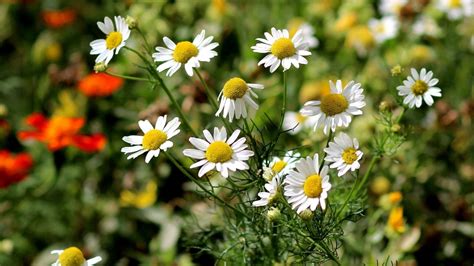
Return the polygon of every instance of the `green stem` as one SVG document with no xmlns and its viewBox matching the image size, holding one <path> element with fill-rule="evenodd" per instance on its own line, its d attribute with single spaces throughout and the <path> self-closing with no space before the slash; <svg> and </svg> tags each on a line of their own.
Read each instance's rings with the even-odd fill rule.
<svg viewBox="0 0 474 266">
<path fill-rule="evenodd" d="M 277 133 L 278 131 L 278 135 L 282 128 L 283 123 L 287 105 L 287 81 L 286 72 L 283 72 L 283 81 L 284 85 L 283 98 L 283 102 L 281 112 L 279 127 Z"/>
<path fill-rule="evenodd" d="M 140 57 L 145 64 L 150 64 L 150 63 L 146 57 L 139 52 L 132 48 L 125 46 L 124 45 L 124 49 L 128 50 Z"/>
<path fill-rule="evenodd" d="M 105 71 L 105 73 L 114 76 L 119 77 L 125 79 L 139 81 L 154 82 L 154 80 L 152 80 L 144 78 L 137 77 L 125 75 L 114 73 L 113 72 Z"/>
<path fill-rule="evenodd" d="M 145 46 L 148 51 L 148 52 L 152 52 L 152 49 L 147 40 L 144 34 L 140 29 L 140 28 L 137 27 L 136 29 L 142 38 L 145 44 Z"/>
<path fill-rule="evenodd" d="M 334 133 L 330 128 L 328 138 L 325 148 L 328 148 L 329 146 L 329 144 L 333 137 Z M 324 150 L 322 152 L 324 155 L 320 163 L 319 171 L 321 171 L 322 168 L 324 164 L 324 160 L 327 154 Z"/>
<path fill-rule="evenodd" d="M 200 81 L 205 88 L 206 92 L 208 96 L 209 99 L 210 97 L 210 102 L 213 107 L 217 112 L 218 108 L 218 104 L 213 93 L 210 89 L 207 84 L 204 80 L 198 69 L 195 69 L 195 71 Z"/>
<path fill-rule="evenodd" d="M 406 110 L 406 108 L 404 105 L 403 108 L 400 114 L 396 120 L 395 122 L 398 124 L 403 116 Z"/>
</svg>

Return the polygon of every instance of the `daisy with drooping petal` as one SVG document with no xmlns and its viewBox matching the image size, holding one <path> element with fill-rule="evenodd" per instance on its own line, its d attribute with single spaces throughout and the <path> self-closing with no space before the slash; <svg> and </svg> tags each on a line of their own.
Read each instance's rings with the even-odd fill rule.
<svg viewBox="0 0 474 266">
<path fill-rule="evenodd" d="M 148 152 L 144 161 L 148 164 L 153 157 L 158 157 L 161 150 L 165 151 L 173 146 L 173 142 L 169 140 L 181 132 L 178 128 L 182 122 L 176 117 L 167 123 L 167 115 L 157 117 L 155 128 L 148 120 L 141 120 L 137 123 L 144 134 L 143 136 L 136 135 L 126 136 L 122 140 L 133 146 L 121 148 L 121 152 L 127 154 L 132 153 L 126 159 L 134 159 L 146 152 Z"/>
<path fill-rule="evenodd" d="M 266 191 L 260 192 L 257 194 L 261 198 L 251 203 L 255 207 L 260 207 L 270 205 L 274 202 L 278 195 L 278 188 L 280 184 L 280 178 L 277 176 L 270 181 L 265 184 L 264 187 Z"/>
<path fill-rule="evenodd" d="M 324 166 L 320 172 L 319 169 L 319 157 L 316 153 L 312 159 L 309 155 L 307 158 L 301 160 L 295 164 L 296 170 L 291 170 L 284 182 L 286 185 L 284 188 L 284 194 L 287 198 L 289 204 L 291 204 L 293 209 L 295 209 L 298 214 L 307 209 L 314 211 L 319 204 L 323 210 L 327 207 L 325 201 L 328 196 L 328 192 L 331 188 L 331 184 L 329 182 L 328 167 Z"/>
<path fill-rule="evenodd" d="M 200 160 L 189 167 L 194 168 L 201 167 L 197 175 L 201 177 L 208 172 L 215 169 L 226 179 L 229 175 L 229 171 L 233 172 L 237 170 L 245 170 L 249 169 L 248 163 L 244 162 L 254 155 L 254 152 L 246 149 L 248 146 L 245 142 L 246 140 L 244 136 L 237 140 L 241 130 L 235 130 L 228 139 L 227 136 L 226 128 L 222 127 L 220 130 L 215 126 L 213 136 L 208 130 L 204 130 L 203 133 L 205 137 L 205 140 L 203 139 L 192 137 L 188 140 L 198 149 L 184 149 L 183 154 L 191 158 Z"/>
<path fill-rule="evenodd" d="M 292 135 L 295 135 L 301 131 L 305 128 L 312 128 L 314 124 L 317 120 L 316 121 L 314 117 L 311 117 L 305 116 L 298 112 L 288 111 L 285 114 L 283 124 L 283 129 Z"/>
<path fill-rule="evenodd" d="M 258 95 L 251 89 L 256 89 L 260 90 L 264 88 L 264 86 L 260 84 L 246 83 L 242 78 L 235 77 L 228 80 L 225 84 L 223 89 L 219 95 L 218 99 L 220 103 L 218 111 L 216 112 L 216 116 L 218 116 L 222 113 L 224 118 L 228 117 L 229 121 L 232 122 L 233 118 L 239 119 L 240 117 L 247 118 L 249 112 L 251 114 L 255 112 L 259 107 L 252 97 L 258 98 Z M 246 109 L 248 105 L 249 110 Z"/>
<path fill-rule="evenodd" d="M 205 30 L 203 30 L 194 38 L 193 42 L 186 41 L 182 41 L 175 44 L 172 40 L 167 37 L 162 38 L 166 46 L 167 47 L 156 47 L 157 53 L 152 54 L 154 61 L 163 63 L 157 67 L 158 72 L 161 72 L 167 69 L 166 76 L 171 76 L 184 65 L 185 71 L 189 76 L 193 76 L 193 68 L 197 68 L 200 66 L 200 62 L 210 62 L 210 59 L 218 55 L 213 49 L 217 47 L 218 43 L 212 41 L 214 37 L 212 36 L 205 38 Z"/>
<path fill-rule="evenodd" d="M 352 119 L 351 115 L 361 115 L 362 111 L 361 108 L 365 106 L 363 91 L 360 83 L 350 82 L 343 88 L 341 80 L 338 80 L 335 85 L 332 81 L 330 81 L 331 93 L 322 97 L 320 101 L 310 101 L 306 102 L 301 110 L 301 114 L 307 116 L 314 116 L 317 120 L 314 126 L 314 130 L 316 130 L 318 126 L 324 125 L 324 134 L 328 134 L 329 130 L 335 131 L 337 127 L 347 127 L 350 123 Z"/>
<path fill-rule="evenodd" d="M 412 76 L 408 76 L 408 78 L 402 82 L 404 84 L 397 87 L 398 95 L 405 97 L 403 103 L 408 105 L 409 108 L 413 108 L 415 105 L 418 109 L 424 100 L 427 105 L 430 106 L 434 103 L 433 97 L 441 97 L 441 89 L 437 87 L 433 87 L 440 81 L 433 77 L 433 72 L 431 71 L 427 72 L 425 68 L 421 69 L 420 74 L 412 67 L 411 72 Z"/>
<path fill-rule="evenodd" d="M 351 139 L 347 134 L 341 132 L 338 136 L 335 137 L 333 142 L 330 142 L 328 147 L 324 149 L 327 155 L 324 159 L 326 162 L 330 163 L 330 168 L 337 168 L 338 172 L 338 176 L 342 176 L 348 171 L 354 171 L 360 168 L 359 160 L 363 157 L 363 152 L 359 150 L 359 144 L 356 138 Z"/>
<path fill-rule="evenodd" d="M 453 20 L 457 20 L 463 17 L 467 17 L 472 15 L 474 10 L 474 1 L 472 0 L 438 0 L 437 6 L 439 10 L 444 11 L 447 15 L 448 19 Z"/>
<path fill-rule="evenodd" d="M 299 153 L 292 151 L 287 151 L 283 158 L 275 157 L 274 156 L 269 166 L 276 175 L 281 177 L 285 176 L 288 172 L 289 170 L 293 169 L 296 162 L 296 161 L 300 159 L 301 157 L 300 153 Z"/>
<path fill-rule="evenodd" d="M 259 61 L 258 65 L 264 65 L 264 67 L 270 67 L 270 72 L 273 73 L 281 64 L 284 72 L 285 71 L 290 68 L 292 64 L 297 68 L 299 68 L 299 64 L 307 64 L 307 60 L 303 57 L 311 55 L 311 52 L 308 51 L 308 44 L 303 37 L 302 31 L 300 30 L 290 39 L 288 30 L 278 30 L 272 27 L 271 33 L 265 32 L 265 39 L 261 38 L 256 39 L 261 42 L 251 47 L 254 52 L 268 54 L 263 59 Z"/>
<path fill-rule="evenodd" d="M 97 256 L 88 260 L 85 259 L 83 254 L 81 250 L 76 247 L 69 247 L 69 248 L 62 250 L 55 250 L 51 251 L 51 254 L 57 254 L 58 258 L 56 262 L 51 265 L 53 266 L 92 266 L 103 260 L 100 256 Z"/>
<path fill-rule="evenodd" d="M 92 49 L 90 54 L 94 55 L 99 54 L 95 61 L 96 63 L 103 62 L 106 66 L 113 57 L 114 53 L 117 54 L 124 45 L 125 47 L 125 42 L 129 37 L 131 32 L 124 18 L 120 16 L 114 16 L 115 24 L 115 29 L 113 22 L 109 17 L 105 17 L 104 22 L 98 22 L 97 24 L 100 30 L 107 35 L 105 39 L 100 39 L 92 41 L 90 45 Z"/>
<path fill-rule="evenodd" d="M 397 35 L 399 27 L 399 23 L 397 19 L 393 16 L 387 16 L 377 20 L 379 19 L 371 19 L 368 23 L 369 27 L 371 30 L 377 43 L 382 43 L 387 40 L 394 38 Z"/>
</svg>

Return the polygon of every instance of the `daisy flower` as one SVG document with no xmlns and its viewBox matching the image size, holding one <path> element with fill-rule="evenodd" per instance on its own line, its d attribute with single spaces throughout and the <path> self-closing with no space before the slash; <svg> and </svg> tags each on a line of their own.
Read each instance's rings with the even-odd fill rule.
<svg viewBox="0 0 474 266">
<path fill-rule="evenodd" d="M 241 130 L 235 130 L 228 139 L 227 136 L 226 128 L 222 127 L 220 130 L 215 126 L 213 135 L 207 130 L 202 131 L 206 140 L 192 137 L 188 140 L 198 149 L 184 149 L 183 154 L 191 158 L 200 160 L 189 167 L 194 168 L 201 167 L 197 175 L 201 177 L 208 172 L 215 169 L 226 179 L 229 175 L 229 171 L 244 170 L 250 169 L 246 161 L 255 154 L 254 152 L 246 149 L 248 147 L 245 143 L 246 139 L 243 137 L 237 140 Z"/>
<path fill-rule="evenodd" d="M 278 30 L 272 27 L 271 33 L 265 32 L 265 39 L 261 38 L 256 39 L 261 42 L 251 47 L 254 52 L 268 54 L 263 59 L 259 61 L 258 65 L 264 65 L 264 67 L 270 67 L 270 72 L 273 73 L 281 64 L 284 72 L 285 71 L 290 68 L 292 64 L 297 68 L 299 68 L 299 64 L 307 64 L 308 62 L 304 57 L 312 54 L 308 50 L 308 43 L 304 40 L 302 31 L 300 30 L 290 39 L 288 30 Z"/>
<path fill-rule="evenodd" d="M 319 169 L 319 157 L 316 153 L 312 159 L 309 155 L 306 159 L 302 159 L 295 164 L 296 170 L 291 170 L 284 182 L 286 185 L 284 188 L 284 194 L 287 198 L 289 204 L 291 204 L 293 209 L 295 209 L 298 214 L 307 209 L 314 211 L 319 204 L 323 210 L 327 207 L 325 201 L 328 196 L 328 192 L 331 188 L 331 184 L 329 182 L 328 167 L 324 166 L 320 172 Z"/>
<path fill-rule="evenodd" d="M 318 38 L 314 37 L 315 33 L 315 31 L 313 27 L 308 23 L 301 19 L 297 18 L 291 20 L 288 24 L 288 30 L 291 38 L 292 37 L 300 30 L 302 31 L 303 40 L 304 40 L 308 43 L 308 48 L 313 48 L 317 47 L 319 43 Z"/>
<path fill-rule="evenodd" d="M 312 128 L 316 120 L 312 117 L 305 116 L 298 112 L 288 111 L 284 114 L 283 129 L 292 135 L 295 135 L 301 131 L 305 128 Z"/>
<path fill-rule="evenodd" d="M 90 54 L 94 55 L 99 54 L 95 61 L 96 63 L 103 62 L 106 66 L 113 57 L 114 53 L 118 54 L 119 50 L 126 44 L 125 42 L 129 37 L 131 32 L 124 18 L 120 16 L 114 16 L 115 24 L 115 28 L 112 21 L 109 17 L 105 17 L 104 22 L 97 22 L 99 29 L 106 35 L 106 39 L 100 39 L 92 41 L 90 45 L 92 49 Z"/>
<path fill-rule="evenodd" d="M 422 15 L 413 23 L 412 30 L 415 35 L 420 36 L 440 37 L 442 34 L 442 32 L 440 28 L 434 19 L 430 17 Z"/>
<path fill-rule="evenodd" d="M 274 202 L 278 195 L 278 188 L 280 184 L 280 180 L 278 176 L 265 184 L 264 187 L 266 191 L 262 192 L 259 192 L 258 195 L 260 199 L 253 202 L 252 201 L 252 205 L 256 207 L 260 207 L 270 205 Z"/>
<path fill-rule="evenodd" d="M 401 10 L 408 2 L 408 0 L 382 0 L 379 7 L 382 14 L 387 15 L 399 15 Z"/>
<path fill-rule="evenodd" d="M 167 123 L 167 115 L 157 117 L 155 128 L 148 120 L 141 120 L 137 123 L 144 134 L 143 136 L 136 135 L 126 136 L 122 140 L 133 146 L 121 148 L 121 152 L 127 154 L 132 153 L 126 159 L 134 159 L 148 151 L 145 160 L 148 164 L 153 157 L 158 157 L 161 150 L 165 151 L 173 146 L 173 142 L 169 140 L 180 132 L 178 128 L 181 123 L 177 117 Z"/>
<path fill-rule="evenodd" d="M 337 168 L 338 172 L 338 176 L 342 176 L 348 171 L 354 171 L 360 168 L 360 164 L 359 161 L 363 155 L 363 152 L 359 150 L 359 144 L 356 138 L 351 139 L 347 134 L 341 132 L 338 136 L 335 137 L 333 142 L 330 142 L 328 147 L 324 149 L 327 155 L 324 160 L 330 164 L 330 168 Z"/>
<path fill-rule="evenodd" d="M 99 256 L 97 256 L 88 260 L 85 259 L 83 254 L 79 248 L 75 247 L 69 247 L 69 248 L 62 250 L 55 250 L 51 251 L 51 254 L 57 254 L 58 258 L 56 262 L 51 265 L 54 266 L 68 266 L 72 265 L 85 266 L 89 266 L 94 265 L 101 261 L 103 259 Z"/>
<path fill-rule="evenodd" d="M 310 101 L 306 102 L 301 110 L 301 114 L 307 116 L 314 116 L 317 121 L 314 126 L 314 130 L 316 130 L 318 126 L 324 125 L 324 134 L 328 134 L 329 130 L 335 131 L 338 126 L 347 127 L 352 119 L 351 115 L 361 115 L 362 111 L 361 108 L 365 106 L 363 91 L 360 83 L 350 82 L 343 88 L 341 80 L 338 80 L 335 85 L 332 81 L 329 82 L 331 89 L 330 93 L 322 97 L 320 101 Z"/>
<path fill-rule="evenodd" d="M 382 43 L 386 40 L 394 38 L 397 35 L 399 27 L 399 23 L 397 19 L 393 16 L 387 16 L 377 20 L 379 19 L 371 19 L 368 23 L 369 27 L 371 30 L 373 34 L 375 39 L 378 43 Z"/>
<path fill-rule="evenodd" d="M 182 41 L 175 44 L 172 40 L 167 37 L 162 38 L 166 46 L 167 47 L 156 47 L 157 53 L 152 54 L 154 61 L 163 63 L 156 68 L 160 72 L 167 70 L 166 76 L 171 76 L 184 65 L 185 71 L 189 76 L 193 76 L 193 68 L 197 68 L 200 66 L 200 62 L 210 62 L 210 59 L 218 55 L 213 49 L 217 47 L 218 43 L 212 41 L 214 37 L 212 36 L 205 38 L 205 30 L 203 30 L 194 38 L 193 42 L 186 41 Z"/>
<path fill-rule="evenodd" d="M 239 119 L 240 117 L 247 118 L 249 112 L 254 113 L 259 107 L 252 97 L 258 98 L 257 94 L 251 89 L 256 89 L 260 90 L 264 88 L 264 86 L 260 84 L 246 83 L 243 79 L 236 77 L 230 79 L 225 83 L 223 88 L 221 92 L 218 97 L 220 103 L 218 111 L 216 112 L 216 116 L 219 116 L 222 112 L 224 118 L 228 117 L 229 121 L 232 122 L 233 118 Z M 249 110 L 246 110 L 248 106 Z"/>
<path fill-rule="evenodd" d="M 408 105 L 412 109 L 415 105 L 418 109 L 424 100 L 427 105 L 430 106 L 434 103 L 433 97 L 441 97 L 441 89 L 437 87 L 433 87 L 440 81 L 433 77 L 433 72 L 431 71 L 427 72 L 425 68 L 421 69 L 420 74 L 412 67 L 411 72 L 412 76 L 408 76 L 408 78 L 403 81 L 403 85 L 397 87 L 398 95 L 405 97 L 403 103 Z"/>
<path fill-rule="evenodd" d="M 437 5 L 439 10 L 445 12 L 450 20 L 456 20 L 461 18 L 464 16 L 469 16 L 473 14 L 474 5 L 474 1 L 472 0 L 439 0 Z"/>
<path fill-rule="evenodd" d="M 284 159 L 282 159 L 278 157 L 274 157 L 269 165 L 275 175 L 279 176 L 285 176 L 288 172 L 289 170 L 293 169 L 296 162 L 301 156 L 300 153 L 296 153 L 293 151 L 287 151 L 283 158 Z"/>
</svg>

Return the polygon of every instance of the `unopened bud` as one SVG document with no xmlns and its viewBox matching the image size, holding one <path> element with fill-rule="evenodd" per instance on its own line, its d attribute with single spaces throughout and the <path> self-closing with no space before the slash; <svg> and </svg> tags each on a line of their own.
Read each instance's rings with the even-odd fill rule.
<svg viewBox="0 0 474 266">
<path fill-rule="evenodd" d="M 395 133 L 396 133 L 400 131 L 401 127 L 399 124 L 394 124 L 393 126 L 392 124 L 391 131 Z"/>
<path fill-rule="evenodd" d="M 304 209 L 306 210 L 302 211 L 299 215 L 301 219 L 306 220 L 311 220 L 313 216 L 313 212 L 311 210 L 307 209 Z"/>
<path fill-rule="evenodd" d="M 280 219 L 281 215 L 280 209 L 273 207 L 267 212 L 267 218 L 270 222 L 274 222 Z"/>
<path fill-rule="evenodd" d="M 379 105 L 379 111 L 384 112 L 389 111 L 390 109 L 390 104 L 386 101 L 382 101 Z"/>
<path fill-rule="evenodd" d="M 98 62 L 100 63 L 96 63 L 94 67 L 94 69 L 95 73 L 102 72 L 103 72 L 107 69 L 107 65 L 103 62 Z"/>
<path fill-rule="evenodd" d="M 275 172 L 271 169 L 273 168 L 268 167 L 264 167 L 263 169 L 263 173 L 262 177 L 267 181 L 268 181 L 268 182 L 272 180 L 275 174 Z"/>
<path fill-rule="evenodd" d="M 126 22 L 129 28 L 129 29 L 133 29 L 137 27 L 137 23 L 136 19 L 130 16 L 127 16 L 126 18 Z"/>
<path fill-rule="evenodd" d="M 392 77 L 393 76 L 397 76 L 401 74 L 403 70 L 401 66 L 399 65 L 394 66 L 391 70 Z"/>
</svg>

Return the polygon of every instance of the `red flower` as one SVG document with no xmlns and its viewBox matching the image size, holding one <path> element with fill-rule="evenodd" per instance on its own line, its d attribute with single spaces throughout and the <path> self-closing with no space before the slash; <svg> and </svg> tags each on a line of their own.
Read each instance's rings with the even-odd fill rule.
<svg viewBox="0 0 474 266">
<path fill-rule="evenodd" d="M 30 131 L 22 131 L 18 133 L 18 138 L 21 140 L 34 139 L 45 143 L 52 152 L 68 146 L 74 146 L 86 152 L 93 152 L 102 150 L 105 146 L 106 140 L 105 136 L 101 134 L 95 134 L 90 136 L 82 135 L 78 133 L 86 121 L 82 118 L 72 118 L 59 116 L 55 116 L 50 119 L 45 118 L 42 114 L 34 113 L 27 117 L 26 123 L 36 130 Z"/>
<path fill-rule="evenodd" d="M 121 87 L 123 83 L 123 79 L 118 77 L 112 76 L 105 73 L 92 73 L 83 78 L 79 81 L 78 88 L 83 94 L 89 97 L 100 97 L 109 96 Z"/>
<path fill-rule="evenodd" d="M 44 11 L 41 13 L 43 21 L 44 21 L 46 25 L 52 28 L 60 28 L 69 24 L 70 24 L 75 21 L 76 16 L 76 12 L 74 10 L 70 9 L 66 9 L 62 10 L 48 10 Z"/>
<path fill-rule="evenodd" d="M 21 181 L 26 178 L 29 171 L 33 164 L 33 161 L 30 155 L 26 153 L 22 153 L 15 155 L 11 155 L 9 151 L 5 150 L 0 150 L 0 188 L 4 188 Z"/>
</svg>

